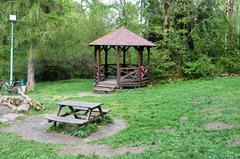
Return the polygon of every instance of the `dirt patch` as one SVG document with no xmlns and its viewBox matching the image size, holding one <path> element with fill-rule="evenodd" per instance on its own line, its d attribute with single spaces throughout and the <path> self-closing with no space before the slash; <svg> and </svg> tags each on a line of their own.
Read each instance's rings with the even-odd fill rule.
<svg viewBox="0 0 240 159">
<path fill-rule="evenodd" d="M 74 98 L 89 97 L 98 97 L 111 96 L 111 94 L 98 94 L 90 92 L 83 92 L 81 93 L 80 93 L 76 95 L 70 95 L 58 96 L 54 96 L 53 99 L 56 100 L 65 100 L 70 98 Z"/>
<path fill-rule="evenodd" d="M 23 114 L 17 113 L 13 113 L 12 108 L 11 108 L 7 106 L 1 106 L 0 104 L 0 123 L 11 122 L 16 122 L 14 121 L 18 119 L 18 118 L 23 116 Z"/>
<path fill-rule="evenodd" d="M 173 132 L 173 129 L 172 128 L 167 126 L 168 127 L 164 127 L 156 130 L 156 133 L 169 133 Z"/>
<path fill-rule="evenodd" d="M 92 144 L 94 145 L 86 144 L 80 144 L 82 145 L 71 146 L 65 147 L 61 149 L 59 153 L 63 156 L 66 155 L 70 155 L 68 154 L 75 155 L 81 154 L 90 155 L 96 155 L 105 158 L 105 157 L 109 157 L 117 155 L 121 155 L 127 153 L 140 153 L 144 151 L 145 149 L 145 147 L 121 147 L 116 149 L 112 149 L 105 145 L 99 144 Z"/>
<path fill-rule="evenodd" d="M 115 119 L 113 124 L 109 124 L 100 130 L 94 133 L 90 136 L 85 139 L 87 141 L 92 141 L 97 140 L 101 138 L 113 135 L 117 133 L 126 128 L 127 128 L 127 124 L 124 120 L 116 119 Z"/>
<path fill-rule="evenodd" d="M 206 125 L 202 126 L 207 129 L 219 130 L 224 129 L 232 129 L 236 127 L 233 125 L 221 122 L 213 122 L 211 123 L 207 123 Z"/>
<path fill-rule="evenodd" d="M 239 146 L 240 144 L 240 139 L 233 139 L 235 140 L 231 140 L 227 142 L 228 146 L 233 147 Z"/>
<path fill-rule="evenodd" d="M 118 155 L 126 153 L 139 153 L 144 151 L 146 149 L 143 147 L 121 147 L 116 149 L 112 149 L 105 145 L 93 144 L 89 144 L 86 142 L 97 140 L 104 137 L 110 136 L 119 132 L 127 127 L 127 125 L 125 121 L 121 119 L 114 119 L 113 123 L 108 125 L 97 132 L 85 138 L 81 138 L 63 135 L 64 134 L 50 133 L 45 133 L 52 123 L 49 124 L 45 118 L 46 115 L 41 115 L 39 116 L 32 117 L 22 121 L 19 121 L 13 125 L 9 127 L 0 129 L 0 131 L 5 132 L 13 132 L 18 134 L 25 140 L 33 140 L 39 142 L 55 144 L 62 144 L 67 145 L 60 150 L 60 155 L 74 155 L 81 154 L 86 155 L 94 154 L 103 157 Z"/>
<path fill-rule="evenodd" d="M 23 139 L 28 140 L 32 140 L 40 142 L 48 143 L 65 144 L 76 144 L 80 142 L 91 141 L 97 140 L 101 138 L 115 134 L 124 129 L 127 127 L 125 121 L 121 119 L 115 119 L 112 124 L 110 124 L 103 128 L 99 131 L 86 138 L 81 138 L 63 135 L 64 134 L 52 133 L 46 133 L 46 130 L 53 124 L 48 122 L 45 118 L 46 115 L 42 115 L 40 116 L 35 116 L 19 122 L 9 127 L 0 130 L 0 131 L 11 132 L 15 132 L 19 134 Z"/>
<path fill-rule="evenodd" d="M 205 113 L 217 115 L 217 114 L 221 114 L 223 110 L 222 109 L 212 108 L 206 108 L 208 109 L 204 109 L 200 110 L 201 113 Z"/>
<path fill-rule="evenodd" d="M 3 115 L 11 113 L 11 108 L 6 106 L 1 106 L 0 104 L 0 117 L 4 116 Z"/>
<path fill-rule="evenodd" d="M 188 118 L 187 116 L 181 116 L 179 119 L 180 121 L 184 123 L 185 122 L 189 119 Z"/>
</svg>

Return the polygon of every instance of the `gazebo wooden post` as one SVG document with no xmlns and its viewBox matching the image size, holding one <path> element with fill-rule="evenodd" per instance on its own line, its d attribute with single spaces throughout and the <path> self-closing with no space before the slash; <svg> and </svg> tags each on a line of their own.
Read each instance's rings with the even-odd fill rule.
<svg viewBox="0 0 240 159">
<path fill-rule="evenodd" d="M 108 75 L 108 50 L 107 45 L 105 49 L 104 48 L 105 54 L 105 72 L 104 73 L 106 78 Z"/>
<path fill-rule="evenodd" d="M 138 61 L 138 75 L 139 83 L 139 87 L 141 87 L 141 54 L 140 47 L 137 47 L 138 59 L 137 57 Z"/>
<path fill-rule="evenodd" d="M 94 60 L 95 68 L 97 65 L 97 53 L 98 49 L 97 46 L 94 46 Z"/>
<path fill-rule="evenodd" d="M 123 47 L 123 63 L 124 67 L 126 63 L 126 51 L 127 51 L 125 47 Z"/>
<path fill-rule="evenodd" d="M 143 64 L 143 55 L 144 47 L 141 47 L 140 51 L 141 53 L 140 52 L 141 58 L 141 67 Z"/>
<path fill-rule="evenodd" d="M 120 88 L 120 48 L 118 45 L 117 50 L 117 88 Z"/>
<path fill-rule="evenodd" d="M 101 70 L 101 46 L 99 46 L 98 49 L 98 55 L 97 60 L 98 70 L 98 74 L 97 72 L 98 76 L 98 84 L 101 80 L 101 75 L 100 77 L 101 72 L 100 68 Z"/>
<path fill-rule="evenodd" d="M 148 66 L 150 66 L 150 47 L 147 47 L 148 60 Z"/>
<path fill-rule="evenodd" d="M 93 71 L 94 75 L 94 83 L 95 81 L 94 85 L 96 86 L 98 84 L 98 80 L 96 76 L 98 70 L 96 69 L 98 69 L 97 64 L 97 53 L 98 49 L 97 46 L 94 46 L 94 73 Z"/>
</svg>

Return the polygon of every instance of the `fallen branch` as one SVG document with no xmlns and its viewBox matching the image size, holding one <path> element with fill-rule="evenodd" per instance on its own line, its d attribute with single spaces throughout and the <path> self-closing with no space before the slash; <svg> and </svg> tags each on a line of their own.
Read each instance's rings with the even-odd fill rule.
<svg viewBox="0 0 240 159">
<path fill-rule="evenodd" d="M 19 94 L 20 95 L 28 102 L 31 107 L 37 110 L 39 110 L 43 108 L 44 108 L 42 103 L 38 102 L 39 101 L 34 101 L 28 96 L 21 91 L 18 92 Z"/>
</svg>

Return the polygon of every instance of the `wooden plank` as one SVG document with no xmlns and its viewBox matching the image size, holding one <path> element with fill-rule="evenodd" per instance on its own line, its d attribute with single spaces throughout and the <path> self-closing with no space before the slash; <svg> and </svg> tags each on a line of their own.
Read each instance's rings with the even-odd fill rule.
<svg viewBox="0 0 240 159">
<path fill-rule="evenodd" d="M 112 111 L 113 110 L 107 109 L 102 109 L 102 111 L 105 115 L 106 114 Z M 87 111 L 89 109 L 80 108 L 76 108 L 76 110 L 80 110 Z M 95 109 L 91 112 L 99 112 L 99 110 L 97 109 Z"/>
<path fill-rule="evenodd" d="M 123 81 L 122 79 L 120 83 L 138 83 L 139 85 L 139 80 L 129 79 L 130 80 L 124 79 Z"/>
<path fill-rule="evenodd" d="M 138 72 L 139 84 L 141 87 L 141 50 L 139 47 L 138 52 Z"/>
<path fill-rule="evenodd" d="M 123 57 L 123 65 L 127 64 L 126 63 L 126 51 L 124 46 Z"/>
<path fill-rule="evenodd" d="M 93 109 L 101 105 L 102 105 L 102 103 L 98 103 L 86 102 L 72 101 L 62 101 L 64 102 L 59 102 L 58 105 L 61 106 L 68 106 L 77 107 L 88 108 Z"/>
<path fill-rule="evenodd" d="M 118 89 L 120 85 L 119 81 L 120 83 L 120 49 L 121 48 L 117 47 L 117 87 Z"/>
<path fill-rule="evenodd" d="M 112 89 L 119 88 L 115 85 L 110 85 L 104 84 L 106 85 L 102 84 L 98 84 L 100 85 L 97 85 L 97 87 L 107 88 Z"/>
<path fill-rule="evenodd" d="M 97 72 L 98 76 L 98 82 L 102 81 L 101 80 L 100 74 L 101 72 L 100 68 L 101 62 L 101 48 L 99 45 L 98 52 L 98 57 L 97 61 L 98 69 L 98 74 Z"/>
<path fill-rule="evenodd" d="M 148 66 L 150 66 L 150 47 L 147 47 L 148 59 Z"/>
<path fill-rule="evenodd" d="M 123 84 L 125 85 L 121 85 L 119 86 L 124 88 L 125 87 L 132 88 L 136 87 L 140 87 L 140 85 L 138 84 Z"/>
<path fill-rule="evenodd" d="M 46 120 L 47 118 L 49 122 L 53 121 L 58 122 L 67 123 L 76 124 L 80 124 L 80 125 L 88 123 L 88 120 L 78 119 L 73 118 L 75 117 L 68 117 L 54 116 L 46 116 Z"/>
</svg>

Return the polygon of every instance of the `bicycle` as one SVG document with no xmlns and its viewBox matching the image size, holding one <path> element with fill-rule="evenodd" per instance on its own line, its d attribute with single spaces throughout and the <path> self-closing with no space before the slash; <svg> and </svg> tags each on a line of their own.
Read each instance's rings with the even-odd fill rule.
<svg viewBox="0 0 240 159">
<path fill-rule="evenodd" d="M 11 94 L 12 95 L 16 95 L 20 93 L 18 92 L 22 90 L 21 87 L 20 82 L 18 81 L 13 81 L 11 85 L 10 85 L 5 81 L 0 81 L 0 95 L 4 95 L 4 93 L 5 91 Z"/>
</svg>

